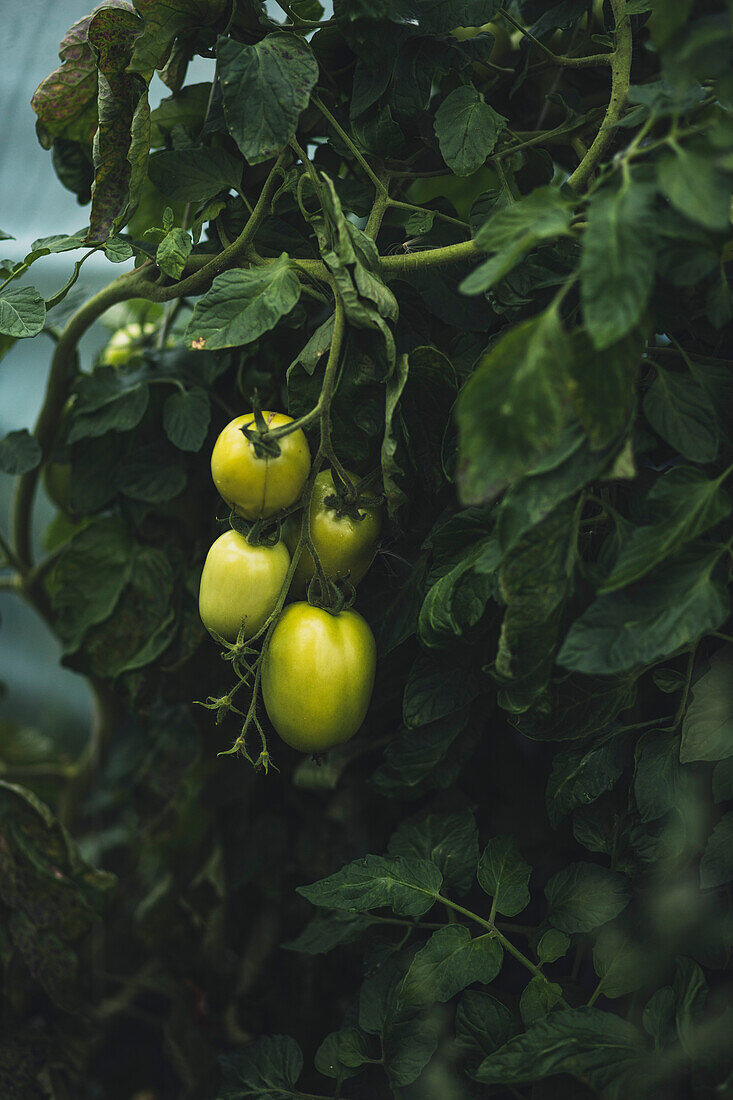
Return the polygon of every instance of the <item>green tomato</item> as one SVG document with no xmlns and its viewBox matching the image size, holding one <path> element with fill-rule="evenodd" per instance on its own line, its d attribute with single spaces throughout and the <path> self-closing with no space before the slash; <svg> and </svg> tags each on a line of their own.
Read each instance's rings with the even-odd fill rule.
<svg viewBox="0 0 733 1100">
<path fill-rule="evenodd" d="M 294 503 L 301 494 L 310 470 L 310 453 L 305 434 L 299 429 L 279 439 L 280 455 L 276 457 L 258 457 L 253 446 L 241 429 L 254 424 L 254 413 L 249 413 L 235 418 L 220 433 L 212 452 L 211 467 L 213 480 L 222 498 L 241 515 L 250 520 L 269 517 Z M 292 418 L 281 413 L 263 412 L 264 421 L 273 429 L 292 422 Z"/>
<path fill-rule="evenodd" d="M 285 743 L 303 753 L 320 753 L 351 739 L 363 723 L 372 695 L 376 665 L 376 645 L 371 629 L 363 618 L 352 609 L 333 614 L 304 602 L 295 602 L 285 609 L 272 634 L 262 665 L 262 688 L 264 704 L 274 728 Z"/>
<path fill-rule="evenodd" d="M 366 573 L 375 557 L 381 524 L 381 507 L 359 507 L 358 512 L 362 519 L 339 512 L 334 506 L 326 503 L 327 499 L 336 495 L 332 472 L 326 469 L 316 476 L 310 508 L 310 536 L 325 574 L 334 578 L 344 577 L 356 586 Z M 290 591 L 299 598 L 305 595 L 308 583 L 315 573 L 315 565 L 310 551 L 305 547 L 300 556 Z M 284 529 L 283 536 L 292 556 L 299 539 L 301 524 L 301 515 L 288 517 Z M 358 482 L 359 476 L 346 471 L 353 485 Z"/>
<path fill-rule="evenodd" d="M 247 639 L 256 634 L 274 610 L 290 564 L 290 554 L 281 539 L 273 546 L 253 546 L 241 535 L 232 529 L 221 535 L 210 548 L 202 572 L 199 595 L 199 611 L 202 622 L 210 630 L 230 641 L 234 641 L 243 622 Z"/>
<path fill-rule="evenodd" d="M 157 326 L 150 321 L 143 324 L 132 322 L 115 331 L 101 355 L 100 360 L 102 364 L 113 366 L 122 366 L 126 364 L 138 354 L 149 338 L 156 332 Z"/>
<path fill-rule="evenodd" d="M 511 41 L 509 33 L 503 25 L 495 22 L 489 22 L 480 26 L 456 27 L 449 33 L 460 42 L 477 37 L 480 33 L 490 33 L 494 39 L 494 43 L 488 59 L 492 64 L 500 64 L 502 60 L 511 49 Z"/>
</svg>

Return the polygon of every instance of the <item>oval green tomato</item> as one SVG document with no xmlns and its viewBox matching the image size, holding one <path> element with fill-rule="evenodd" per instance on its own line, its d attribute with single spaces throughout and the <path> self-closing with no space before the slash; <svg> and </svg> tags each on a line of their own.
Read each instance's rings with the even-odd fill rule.
<svg viewBox="0 0 733 1100">
<path fill-rule="evenodd" d="M 323 569 L 327 576 L 335 578 L 343 577 L 356 586 L 366 573 L 375 557 L 381 525 L 381 507 L 359 507 L 358 512 L 360 518 L 339 512 L 333 505 L 325 502 L 336 495 L 331 469 L 318 474 L 315 480 L 310 509 L 310 536 Z M 300 556 L 291 587 L 294 596 L 303 596 L 315 571 L 313 557 L 308 549 L 304 549 Z M 289 518 L 285 525 L 283 536 L 292 556 L 298 542 L 300 533 L 300 515 Z M 353 485 L 359 481 L 359 476 L 346 471 Z"/>
<path fill-rule="evenodd" d="M 235 418 L 220 433 L 212 452 L 211 467 L 213 480 L 222 498 L 242 516 L 251 520 L 269 517 L 294 503 L 301 494 L 310 470 L 310 453 L 307 440 L 302 430 L 298 429 L 278 440 L 281 455 L 258 457 L 252 444 L 241 429 L 254 425 L 254 413 L 249 413 Z M 292 422 L 292 418 L 282 413 L 263 412 L 264 421 L 273 429 Z"/>
<path fill-rule="evenodd" d="M 335 615 L 303 602 L 288 605 L 273 632 L 262 666 L 262 692 L 267 713 L 281 739 L 296 750 L 307 753 L 320 753 L 351 739 L 364 721 L 372 694 L 376 664 L 376 645 L 371 629 L 363 618 L 351 609 Z"/>
<path fill-rule="evenodd" d="M 230 641 L 235 641 L 243 621 L 245 626 L 245 638 L 253 637 L 275 608 L 290 562 L 290 555 L 284 543 L 279 541 L 273 546 L 252 546 L 240 533 L 230 530 L 221 535 L 210 548 L 202 572 L 199 596 L 199 611 L 203 624 L 210 630 Z"/>
</svg>

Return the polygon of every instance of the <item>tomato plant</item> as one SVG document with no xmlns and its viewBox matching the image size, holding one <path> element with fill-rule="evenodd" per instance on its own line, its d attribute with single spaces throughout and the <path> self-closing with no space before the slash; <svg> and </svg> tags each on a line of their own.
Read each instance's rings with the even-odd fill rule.
<svg viewBox="0 0 733 1100">
<path fill-rule="evenodd" d="M 66 226 L 0 265 L 0 354 L 32 338 L 51 364 L 37 419 L 0 439 L 0 471 L 16 479 L 11 517 L 0 534 L 2 600 L 25 600 L 57 639 L 63 664 L 89 685 L 96 712 L 75 759 L 52 730 L 0 723 L 0 1095 L 15 1098 L 400 1100 L 711 1097 L 731 1092 L 733 816 L 733 626 L 731 612 L 733 424 L 732 6 L 719 0 L 336 0 L 327 11 L 318 0 L 107 0 L 68 30 L 57 66 L 32 95 L 38 136 L 60 181 L 87 207 L 83 229 Z M 69 269 L 57 292 L 44 296 L 32 282 L 49 255 Z M 91 255 L 118 265 L 97 294 L 80 293 Z M 81 339 L 102 318 L 118 332 L 95 362 Z M 36 501 L 44 482 L 62 509 L 46 531 Z M 208 79 L 192 78 L 191 59 L 209 62 Z"/>
</svg>

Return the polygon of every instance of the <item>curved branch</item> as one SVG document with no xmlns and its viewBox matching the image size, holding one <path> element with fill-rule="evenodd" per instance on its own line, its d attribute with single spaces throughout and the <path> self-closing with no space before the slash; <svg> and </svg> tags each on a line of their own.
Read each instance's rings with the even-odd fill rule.
<svg viewBox="0 0 733 1100">
<path fill-rule="evenodd" d="M 624 0 L 610 0 L 615 20 L 616 49 L 611 56 L 611 95 L 606 113 L 596 136 L 580 163 L 567 181 L 569 186 L 577 190 L 583 186 L 608 146 L 612 138 L 614 129 L 621 118 L 627 98 L 630 80 L 633 43 L 630 18 Z"/>
</svg>

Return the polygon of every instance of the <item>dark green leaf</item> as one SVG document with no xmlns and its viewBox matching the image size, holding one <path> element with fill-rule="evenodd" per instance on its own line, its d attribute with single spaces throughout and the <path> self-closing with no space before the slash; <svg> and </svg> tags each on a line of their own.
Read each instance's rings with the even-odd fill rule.
<svg viewBox="0 0 733 1100">
<path fill-rule="evenodd" d="M 237 189 L 241 186 L 242 164 L 223 149 L 213 148 L 195 148 L 182 150 L 167 150 L 154 154 L 149 161 L 149 176 L 155 186 L 170 202 L 204 202 L 224 190 Z"/>
<path fill-rule="evenodd" d="M 357 1028 L 349 1027 L 330 1034 L 324 1040 L 316 1052 L 314 1061 L 316 1069 L 324 1076 L 343 1080 L 355 1075 L 365 1062 L 369 1061 L 365 1037 Z"/>
<path fill-rule="evenodd" d="M 727 590 L 714 575 L 720 552 L 694 545 L 678 561 L 660 566 L 643 581 L 622 592 L 600 596 L 570 628 L 557 659 L 562 666 L 590 674 L 607 675 L 647 664 L 669 655 L 708 632 L 718 629 L 730 613 Z"/>
<path fill-rule="evenodd" d="M 246 45 L 227 38 L 219 38 L 217 50 L 227 126 L 249 164 L 257 164 L 276 155 L 294 135 L 301 114 L 308 104 L 311 92 L 318 78 L 318 65 L 307 43 L 302 39 L 290 34 L 273 33 L 253 45 Z"/>
<path fill-rule="evenodd" d="M 426 653 L 420 654 L 412 665 L 404 692 L 403 713 L 405 724 L 412 728 L 433 723 L 464 707 L 480 693 L 481 685 L 472 669 L 461 662 L 452 664 L 444 659 Z"/>
<path fill-rule="evenodd" d="M 537 945 L 537 955 L 540 961 L 544 963 L 552 963 L 565 955 L 569 949 L 571 944 L 570 938 L 567 934 L 554 929 L 548 929 L 542 936 Z"/>
<path fill-rule="evenodd" d="M 312 955 L 325 954 L 337 946 L 358 940 L 370 926 L 369 920 L 359 915 L 341 912 L 337 910 L 333 912 L 318 913 L 309 923 L 296 939 L 282 945 L 285 949 Z"/>
<path fill-rule="evenodd" d="M 282 1100 L 283 1096 L 291 1095 L 303 1068 L 303 1058 L 299 1046 L 292 1038 L 285 1036 L 264 1036 L 221 1060 L 224 1082 L 223 1100 L 243 1100 L 248 1097 L 254 1100 Z"/>
<path fill-rule="evenodd" d="M 651 238 L 653 188 L 645 185 L 624 186 L 619 191 L 602 190 L 594 195 L 590 203 L 581 259 L 581 294 L 586 325 L 594 345 L 600 349 L 609 347 L 631 331 L 641 318 L 652 288 L 655 268 L 653 242 Z"/>
<path fill-rule="evenodd" d="M 545 888 L 548 905 L 548 919 L 555 928 L 567 933 L 586 932 L 607 922 L 617 916 L 626 906 L 629 900 L 628 882 L 623 875 L 594 864 L 580 862 L 571 865 L 556 873 L 548 882 Z"/>
<path fill-rule="evenodd" d="M 34 287 L 15 287 L 11 285 L 0 293 L 0 334 L 16 338 L 28 338 L 37 335 L 45 325 L 46 313 L 45 302 Z"/>
<path fill-rule="evenodd" d="M 179 228 L 173 228 L 164 238 L 158 246 L 156 253 L 156 263 L 159 268 L 172 279 L 179 279 L 183 271 L 193 246 L 191 237 L 187 230 Z"/>
<path fill-rule="evenodd" d="M 669 154 L 660 158 L 657 169 L 660 190 L 680 213 L 712 230 L 724 230 L 730 225 L 730 207 L 731 185 L 730 178 L 716 167 L 711 156 L 690 152 L 678 147 L 674 154 Z"/>
<path fill-rule="evenodd" d="M 637 745 L 634 793 L 642 821 L 646 822 L 656 820 L 681 804 L 685 792 L 689 787 L 688 775 L 680 764 L 680 737 L 655 731 L 644 734 Z"/>
<path fill-rule="evenodd" d="M 695 761 L 716 761 L 733 756 L 733 646 L 725 645 L 710 658 L 710 669 L 698 679 L 692 688 L 692 699 L 687 708 L 682 725 L 682 739 L 679 758 L 684 763 Z"/>
<path fill-rule="evenodd" d="M 435 131 L 443 158 L 447 164 L 457 176 L 468 176 L 479 169 L 493 150 L 499 135 L 505 127 L 507 120 L 486 103 L 481 93 L 471 86 L 461 86 L 450 93 L 439 107 L 435 117 Z"/>
<path fill-rule="evenodd" d="M 211 415 L 209 397 L 205 390 L 197 388 L 183 392 L 175 392 L 166 399 L 164 406 L 164 426 L 166 434 L 171 442 L 182 450 L 199 452 L 207 436 Z"/>
<path fill-rule="evenodd" d="M 713 830 L 707 841 L 700 864 L 700 885 L 702 889 L 716 888 L 733 881 L 733 811 L 723 817 Z"/>
<path fill-rule="evenodd" d="M 59 617 L 59 629 L 63 638 L 76 645 L 86 631 L 93 625 L 104 621 L 111 615 L 129 578 L 131 565 L 131 556 L 128 533 L 118 519 L 103 518 L 77 532 L 65 546 L 61 555 L 51 571 L 48 581 L 52 604 Z"/>
<path fill-rule="evenodd" d="M 655 482 L 646 499 L 648 508 L 653 511 L 655 522 L 633 528 L 622 544 L 620 552 L 609 575 L 600 586 L 599 592 L 609 592 L 637 581 L 666 557 L 674 554 L 689 541 L 696 538 L 730 514 L 732 501 L 722 487 L 726 475 L 714 480 L 706 478 L 699 470 L 689 467 L 675 467 Z"/>
<path fill-rule="evenodd" d="M 646 395 L 643 403 L 644 413 L 652 428 L 670 445 L 691 461 L 708 463 L 716 457 L 719 445 L 719 437 L 713 405 L 703 387 L 691 375 L 675 373 L 658 367 L 656 378 Z"/>
<path fill-rule="evenodd" d="M 562 989 L 559 984 L 549 981 L 543 976 L 538 974 L 533 976 L 522 992 L 519 1005 L 521 1017 L 525 1027 L 529 1027 L 540 1020 L 544 1019 L 562 1000 Z"/>
<path fill-rule="evenodd" d="M 602 794 L 613 787 L 621 774 L 623 766 L 623 742 L 619 736 L 588 747 L 567 749 L 556 754 L 547 786 L 546 799 L 549 819 L 554 828 L 575 807 L 593 802 Z"/>
<path fill-rule="evenodd" d="M 599 351 L 582 330 L 573 336 L 569 369 L 573 402 L 577 416 L 585 431 L 593 449 L 597 450 L 609 445 L 626 427 L 635 405 L 635 387 L 641 351 L 640 343 L 634 332 Z"/>
<path fill-rule="evenodd" d="M 436 865 L 421 859 L 391 858 L 369 855 L 344 866 L 333 875 L 308 886 L 298 888 L 298 892 L 314 905 L 357 912 L 388 906 L 399 915 L 420 916 L 429 910 L 435 903 L 443 879 Z"/>
<path fill-rule="evenodd" d="M 529 881 L 532 870 L 520 854 L 515 839 L 508 837 L 495 837 L 488 842 L 480 858 L 477 875 L 479 884 L 486 893 L 493 898 L 496 910 L 502 915 L 514 916 L 521 912 L 530 902 Z"/>
<path fill-rule="evenodd" d="M 717 803 L 725 801 L 733 800 L 733 754 L 732 756 L 718 762 L 713 770 L 712 785 L 714 800 Z"/>
<path fill-rule="evenodd" d="M 500 1001 L 489 994 L 469 989 L 462 997 L 457 1007 L 455 1021 L 456 1043 L 474 1056 L 484 1057 L 503 1045 L 518 1030 L 514 1018 L 510 1010 Z"/>
<path fill-rule="evenodd" d="M 559 439 L 566 417 L 567 377 L 564 370 L 568 355 L 567 341 L 557 311 L 552 308 L 538 317 L 520 324 L 499 339 L 460 392 L 456 408 L 459 431 L 459 478 L 462 500 L 467 503 L 481 503 L 492 498 L 532 469 L 538 461 Z"/>
<path fill-rule="evenodd" d="M 386 749 L 384 764 L 374 774 L 373 781 L 382 793 L 393 796 L 418 787 L 440 764 L 459 735 L 466 727 L 469 713 L 465 707 L 430 724 L 401 731 Z"/>
<path fill-rule="evenodd" d="M 41 461 L 42 455 L 41 448 L 34 436 L 29 433 L 27 429 L 9 432 L 0 442 L 0 471 L 13 476 L 23 474 L 37 467 Z"/>
<path fill-rule="evenodd" d="M 117 489 L 132 499 L 151 504 L 159 504 L 173 499 L 180 494 L 186 485 L 187 477 L 185 469 L 174 460 L 169 452 L 164 452 L 155 445 L 145 445 L 139 447 L 129 455 L 119 469 L 117 479 Z"/>
<path fill-rule="evenodd" d="M 478 858 L 478 837 L 475 816 L 470 810 L 446 814 L 431 814 L 421 820 L 404 822 L 391 837 L 388 846 L 388 855 L 423 859 L 434 863 L 441 871 L 446 890 L 464 894 L 469 890 L 474 880 Z"/>
<path fill-rule="evenodd" d="M 508 206 L 499 208 L 481 227 L 476 234 L 476 244 L 481 250 L 494 253 L 491 259 L 482 264 L 463 280 L 459 289 L 466 295 L 484 293 L 508 273 L 538 243 L 560 237 L 567 232 L 573 209 L 554 187 L 540 187 Z"/>
<path fill-rule="evenodd" d="M 210 289 L 196 304 L 185 334 L 188 345 L 197 350 L 204 348 L 218 349 L 249 344 L 271 329 L 294 308 L 300 297 L 300 282 L 287 256 L 284 254 L 266 267 L 247 270 L 229 270 L 215 278 Z"/>
<path fill-rule="evenodd" d="M 645 1053 L 644 1038 L 632 1024 L 618 1017 L 594 1008 L 580 1008 L 555 1012 L 532 1026 L 526 1034 L 513 1039 L 483 1061 L 475 1076 L 483 1084 L 507 1084 L 533 1081 L 564 1073 L 589 1083 L 593 1090 L 612 1100 L 620 1100 L 625 1096 L 640 1097 L 637 1077 L 640 1063 Z"/>
<path fill-rule="evenodd" d="M 598 931 L 593 950 L 593 960 L 595 971 L 601 981 L 602 992 L 605 997 L 612 998 L 623 996 L 640 988 L 649 980 L 652 969 L 650 962 L 650 953 L 630 938 L 628 934 L 613 926 L 607 926 Z"/>
<path fill-rule="evenodd" d="M 448 1000 L 474 981 L 489 984 L 500 971 L 503 958 L 502 948 L 491 933 L 472 938 L 470 931 L 463 925 L 451 924 L 433 933 L 426 945 L 417 952 L 405 977 L 401 992 L 401 999 L 408 1005 L 427 1005 Z"/>
</svg>

